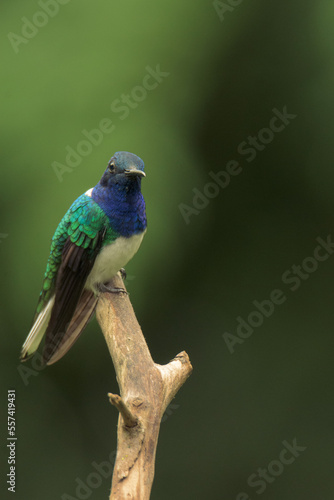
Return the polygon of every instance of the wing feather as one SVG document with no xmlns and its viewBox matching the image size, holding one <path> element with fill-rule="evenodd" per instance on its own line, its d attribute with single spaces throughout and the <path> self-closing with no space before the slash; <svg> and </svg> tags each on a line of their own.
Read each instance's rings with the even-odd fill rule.
<svg viewBox="0 0 334 500">
<path fill-rule="evenodd" d="M 28 359 L 38 347 L 44 334 L 46 338 L 46 344 L 47 354 L 44 360 L 54 362 L 56 352 L 59 346 L 65 352 L 65 340 L 61 341 L 66 333 L 77 338 L 91 315 L 93 308 L 93 299 L 84 294 L 81 302 L 81 297 L 86 280 L 104 241 L 109 242 L 113 241 L 118 235 L 110 226 L 107 216 L 95 201 L 91 197 L 84 194 L 73 203 L 59 224 L 52 239 L 50 253 L 44 276 L 43 286 L 40 295 L 32 327 L 22 348 L 21 355 L 21 361 Z M 70 328 L 80 302 L 81 306 L 80 320 L 76 328 Z M 87 312 L 83 309 L 85 302 L 87 306 Z M 66 339 L 66 346 L 70 344 Z"/>
<path fill-rule="evenodd" d="M 53 295 L 42 311 L 38 314 L 30 331 L 22 347 L 20 357 L 21 361 L 25 361 L 31 357 L 37 349 L 40 343 L 47 328 L 55 298 Z"/>
<path fill-rule="evenodd" d="M 103 239 L 105 234 L 105 230 L 99 232 L 94 240 L 90 240 L 90 245 L 79 246 L 71 241 L 71 237 L 68 237 L 63 248 L 61 264 L 57 276 L 54 306 L 53 306 L 50 320 L 46 330 L 43 357 L 44 361 L 48 363 L 52 357 L 55 361 L 55 355 L 62 342 L 64 337 L 68 338 L 67 332 L 69 328 L 84 288 L 85 283 L 90 272 L 93 266 L 97 255 L 102 245 Z M 75 337 L 68 347 L 77 339 L 87 322 L 81 322 L 83 326 L 79 332 L 76 328 L 72 333 Z"/>
<path fill-rule="evenodd" d="M 78 338 L 91 318 L 95 310 L 98 299 L 91 290 L 84 290 L 81 296 L 70 324 L 58 345 L 56 352 L 51 357 L 45 347 L 44 350 L 43 357 L 48 365 L 53 364 L 66 354 L 71 347 Z"/>
</svg>

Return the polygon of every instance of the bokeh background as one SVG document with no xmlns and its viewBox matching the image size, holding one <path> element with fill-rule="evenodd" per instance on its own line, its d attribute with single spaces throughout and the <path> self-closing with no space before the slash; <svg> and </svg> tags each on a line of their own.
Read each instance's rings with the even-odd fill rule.
<svg viewBox="0 0 334 500">
<path fill-rule="evenodd" d="M 100 486 L 76 492 L 77 484 L 86 484 L 96 464 L 107 460 L 116 447 L 117 412 L 107 403 L 107 391 L 118 392 L 114 371 L 103 336 L 95 319 L 65 358 L 43 371 L 22 372 L 17 358 L 30 326 L 41 285 L 51 237 L 60 219 L 75 198 L 97 183 L 111 155 L 120 149 L 134 152 L 145 160 L 147 178 L 143 184 L 149 228 L 140 251 L 127 268 L 131 299 L 155 361 L 164 364 L 185 348 L 195 370 L 170 407 L 161 426 L 152 499 L 311 499 L 332 500 L 334 495 L 333 463 L 334 447 L 333 341 L 334 319 L 334 255 L 320 262 L 311 261 L 318 239 L 334 235 L 333 204 L 334 175 L 332 166 L 334 125 L 333 88 L 334 67 L 333 4 L 325 0 L 281 2 L 271 0 L 211 2 L 137 2 L 15 1 L 2 3 L 1 82 L 1 194 L 0 247 L 2 270 L 1 312 L 2 458 L 2 498 L 7 498 L 6 402 L 8 389 L 17 389 L 17 479 L 15 499 L 45 500 L 82 498 L 107 499 L 111 477 L 102 478 Z M 242 342 L 228 349 L 226 332 L 236 336 L 239 316 L 246 320 L 256 308 L 253 302 L 267 300 L 276 288 L 287 298 Z M 96 129 L 104 118 L 112 121 L 114 128 L 77 163 L 60 174 L 53 162 L 66 165 L 67 147 L 75 149 L 84 138 L 82 131 Z M 238 162 L 240 171 L 225 188 L 208 187 L 211 172 L 225 171 L 228 161 Z M 290 465 L 277 464 L 285 442 L 293 442 L 304 448 Z M 292 117 L 281 132 L 262 131 L 270 125 L 275 109 L 283 113 L 284 107 Z M 314 272 L 304 273 L 296 290 L 282 280 L 282 275 L 303 264 Z M 149 67 L 164 73 L 155 89 L 140 91 Z M 260 139 L 253 162 L 245 151 L 250 136 Z M 255 485 L 259 468 L 268 469 L 269 479 Z M 130 95 L 130 105 L 117 112 L 123 95 Z M 213 197 L 193 200 L 196 189 Z M 192 211 L 186 222 L 180 206 Z"/>
</svg>

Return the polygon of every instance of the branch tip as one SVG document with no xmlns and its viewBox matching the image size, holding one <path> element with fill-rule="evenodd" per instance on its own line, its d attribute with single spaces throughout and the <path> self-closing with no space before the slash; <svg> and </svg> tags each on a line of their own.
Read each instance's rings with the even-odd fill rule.
<svg viewBox="0 0 334 500">
<path fill-rule="evenodd" d="M 109 400 L 111 404 L 115 406 L 121 414 L 123 418 L 125 426 L 131 428 L 131 427 L 135 427 L 138 423 L 138 418 L 132 414 L 132 413 L 121 397 L 121 396 L 115 394 L 109 393 L 108 394 Z"/>
</svg>

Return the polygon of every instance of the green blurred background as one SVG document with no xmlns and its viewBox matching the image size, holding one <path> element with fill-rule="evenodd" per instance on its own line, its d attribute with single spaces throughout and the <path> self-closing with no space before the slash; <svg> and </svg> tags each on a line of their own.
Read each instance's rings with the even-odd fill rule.
<svg viewBox="0 0 334 500">
<path fill-rule="evenodd" d="M 2 288 L 1 299 L 2 359 L 0 370 L 2 385 L 2 485 L 7 472 L 6 419 L 7 389 L 17 389 L 17 499 L 51 500 L 71 498 L 107 499 L 111 478 L 77 496 L 78 479 L 85 484 L 94 470 L 92 463 L 106 461 L 116 446 L 117 411 L 108 404 L 106 393 L 119 391 L 108 349 L 95 319 L 68 355 L 55 365 L 24 379 L 18 370 L 18 354 L 29 329 L 37 301 L 52 235 L 59 221 L 74 199 L 98 182 L 109 158 L 119 149 L 134 152 L 145 160 L 147 178 L 143 184 L 149 227 L 139 254 L 127 267 L 130 296 L 155 361 L 164 364 L 184 348 L 189 353 L 195 371 L 173 401 L 161 426 L 152 499 L 320 499 L 334 499 L 333 460 L 334 449 L 333 340 L 334 318 L 334 255 L 323 261 L 293 293 L 281 275 L 313 255 L 319 237 L 326 239 L 334 230 L 332 193 L 334 188 L 333 157 L 334 4 L 325 0 L 284 2 L 270 0 L 211 2 L 108 2 L 104 1 L 49 3 L 53 16 L 40 16 L 42 2 L 20 0 L 2 3 L 1 156 L 1 235 Z M 267 300 L 274 289 L 281 289 L 287 299 L 231 353 L 222 334 L 236 334 L 238 315 L 245 319 L 256 309 L 253 302 Z M 85 138 L 81 130 L 92 131 L 105 118 L 112 120 L 115 129 L 59 179 L 52 166 L 54 161 L 65 164 L 66 147 L 76 148 Z M 225 189 L 211 188 L 212 197 L 186 223 L 179 204 L 193 207 L 194 189 L 208 192 L 209 173 L 223 171 L 230 160 L 237 161 L 242 170 Z M 285 105 L 289 114 L 297 115 L 280 133 L 262 132 L 271 122 L 274 107 L 282 113 Z M 285 440 L 292 445 L 294 439 L 306 449 L 289 465 L 277 464 Z M 144 92 L 134 88 L 142 86 L 148 66 L 166 73 L 155 89 Z M 240 151 L 241 144 L 260 133 L 263 139 L 254 161 Z M 268 468 L 272 471 L 263 488 L 246 483 L 251 475 Z M 126 116 L 110 108 L 125 93 L 133 97 Z M 45 25 L 35 31 L 22 18 Z M 10 497 L 5 486 L 2 498 Z"/>
</svg>

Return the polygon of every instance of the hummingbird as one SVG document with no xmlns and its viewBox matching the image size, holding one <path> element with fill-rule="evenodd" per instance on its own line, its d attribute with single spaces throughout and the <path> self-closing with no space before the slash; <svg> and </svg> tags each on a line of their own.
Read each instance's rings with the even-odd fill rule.
<svg viewBox="0 0 334 500">
<path fill-rule="evenodd" d="M 146 176 L 142 159 L 131 153 L 122 151 L 115 153 L 108 163 L 107 167 L 97 185 L 87 191 L 75 200 L 59 224 L 52 239 L 50 252 L 42 286 L 32 327 L 23 345 L 20 356 L 21 362 L 28 359 L 35 353 L 44 335 L 45 339 L 42 357 L 45 364 L 50 365 L 62 358 L 80 335 L 95 311 L 99 294 L 104 291 L 117 293 L 125 290 L 117 288 L 108 288 L 106 284 L 125 266 L 138 250 L 147 228 L 145 203 L 141 190 L 141 179 Z"/>
</svg>

